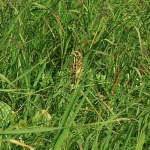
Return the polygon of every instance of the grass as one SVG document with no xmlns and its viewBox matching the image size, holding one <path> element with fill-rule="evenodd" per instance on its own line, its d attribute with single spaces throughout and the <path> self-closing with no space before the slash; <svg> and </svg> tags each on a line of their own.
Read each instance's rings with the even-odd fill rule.
<svg viewBox="0 0 150 150">
<path fill-rule="evenodd" d="M 72 150 L 76 149 L 85 150 L 90 149 L 109 150 L 113 149 L 118 150 L 130 149 L 141 150 L 143 149 L 148 150 L 150 141 L 150 84 L 149 79 L 150 75 L 150 54 L 149 50 L 150 40 L 149 23 L 150 13 L 149 0 L 144 0 L 122 1 L 116 0 L 96 1 L 92 0 L 84 1 L 61 1 L 57 0 L 51 1 L 34 1 L 30 0 L 24 1 L 10 1 L 0 1 L 0 87 L 0 147 L 7 150 L 34 149 Z M 70 53 L 74 50 L 78 50 L 83 53 L 83 62 L 84 70 L 79 81 L 79 85 L 71 86 L 72 71 L 71 66 L 72 57 Z"/>
</svg>

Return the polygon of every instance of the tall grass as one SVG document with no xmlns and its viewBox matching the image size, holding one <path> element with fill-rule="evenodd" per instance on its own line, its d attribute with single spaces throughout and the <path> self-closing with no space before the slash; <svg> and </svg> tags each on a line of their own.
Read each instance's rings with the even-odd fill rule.
<svg viewBox="0 0 150 150">
<path fill-rule="evenodd" d="M 144 149 L 148 150 L 150 141 L 150 119 L 149 115 L 150 109 L 150 93 L 149 89 L 150 85 L 149 78 L 150 54 L 149 50 L 150 40 L 149 24 L 150 12 L 149 1 L 145 0 L 141 1 L 136 0 L 130 1 L 109 0 L 103 1 L 87 0 L 89 1 L 61 1 L 57 0 L 51 1 L 35 1 L 29 0 L 25 1 L 0 1 L 0 99 L 0 148 L 3 149 L 36 149 L 52 149 L 57 150 L 61 149 L 68 150 L 78 149 L 82 150 L 93 149 L 109 150 L 112 149 L 133 149 L 140 150 Z M 72 57 L 71 53 L 74 49 L 83 53 L 83 62 L 84 70 L 82 74 L 78 85 L 71 86 L 72 71 L 71 67 Z"/>
</svg>

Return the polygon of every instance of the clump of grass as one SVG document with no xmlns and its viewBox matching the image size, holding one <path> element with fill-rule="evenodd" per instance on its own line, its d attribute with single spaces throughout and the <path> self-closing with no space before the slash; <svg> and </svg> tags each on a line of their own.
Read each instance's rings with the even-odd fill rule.
<svg viewBox="0 0 150 150">
<path fill-rule="evenodd" d="M 150 110 L 149 95 L 149 33 L 148 29 L 149 25 L 149 2 L 144 0 L 142 4 L 138 1 L 96 1 L 62 1 L 56 0 L 52 2 L 48 1 L 35 2 L 29 1 L 9 1 L 1 2 L 0 21 L 0 61 L 1 65 L 0 72 L 1 84 L 0 93 L 1 97 L 0 106 L 0 147 L 3 149 L 19 149 L 25 147 L 39 149 L 95 149 L 135 149 L 137 150 L 149 148 L 149 139 L 150 121 L 149 114 Z M 83 52 L 83 62 L 84 70 L 78 85 L 71 86 L 72 71 L 71 66 L 71 53 L 74 49 Z"/>
</svg>

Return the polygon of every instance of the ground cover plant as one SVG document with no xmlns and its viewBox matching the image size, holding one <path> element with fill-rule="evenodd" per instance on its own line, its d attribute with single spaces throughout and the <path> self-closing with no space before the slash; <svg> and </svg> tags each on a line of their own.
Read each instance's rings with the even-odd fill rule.
<svg viewBox="0 0 150 150">
<path fill-rule="evenodd" d="M 49 150 L 52 149 L 57 150 L 61 149 L 66 150 L 74 150 L 78 149 L 83 150 L 94 149 L 109 150 L 113 149 L 118 150 L 131 149 L 142 150 L 148 150 L 150 146 L 150 84 L 149 80 L 150 76 L 150 54 L 149 50 L 150 44 L 150 8 L 148 0 L 135 0 L 131 1 L 125 0 L 105 0 L 101 1 L 91 0 L 66 0 L 62 1 L 58 0 L 48 1 L 42 0 L 38 1 L 28 0 L 13 1 L 9 0 L 1 0 L 0 3 L 0 149 L 10 150 L 37 149 Z M 75 50 L 80 51 L 83 56 L 83 65 L 84 69 L 81 74 L 75 86 L 71 84 L 73 74 L 72 69 L 72 56 L 71 52 Z"/>
</svg>

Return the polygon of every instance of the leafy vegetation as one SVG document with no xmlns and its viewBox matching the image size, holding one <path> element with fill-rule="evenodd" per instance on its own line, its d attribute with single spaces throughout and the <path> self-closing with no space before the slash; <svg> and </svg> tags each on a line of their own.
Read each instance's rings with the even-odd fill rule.
<svg viewBox="0 0 150 150">
<path fill-rule="evenodd" d="M 148 0 L 135 0 L 131 1 L 109 0 L 98 1 L 94 0 L 60 1 L 61 0 L 45 1 L 46 0 L 36 1 L 29 0 L 11 1 L 7 0 L 5 1 L 0 1 L 0 83 L 0 149 L 13 149 L 17 150 L 24 149 L 50 149 L 57 150 L 62 149 L 66 150 L 85 149 L 117 150 L 132 149 L 141 150 L 143 149 L 148 150 L 150 141 L 150 84 L 149 79 L 150 75 L 150 54 L 149 50 L 150 44 L 150 9 Z M 72 57 L 71 53 L 74 49 L 83 53 L 83 62 L 84 70 L 76 86 L 71 85 L 72 71 L 71 67 Z"/>
</svg>

